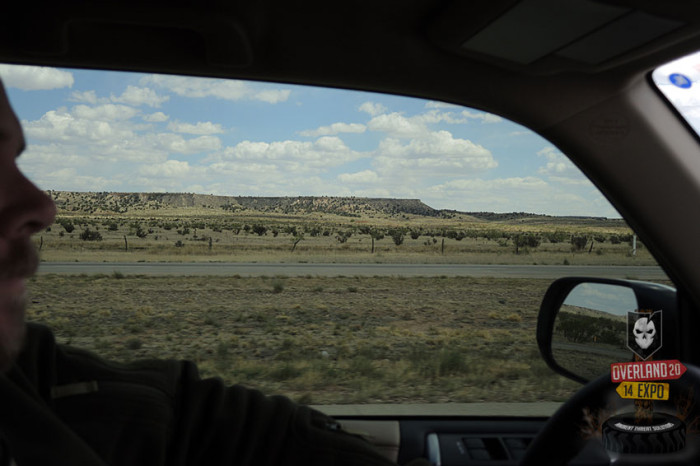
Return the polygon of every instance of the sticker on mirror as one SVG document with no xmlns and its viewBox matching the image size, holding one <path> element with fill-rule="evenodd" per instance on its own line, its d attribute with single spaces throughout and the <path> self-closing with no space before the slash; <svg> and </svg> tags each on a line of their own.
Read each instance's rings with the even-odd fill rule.
<svg viewBox="0 0 700 466">
<path fill-rule="evenodd" d="M 669 400 L 669 383 L 647 382 L 622 382 L 616 389 L 616 391 L 622 398 L 629 399 L 656 400 Z"/>
<path fill-rule="evenodd" d="M 636 381 L 665 380 L 672 380 L 680 378 L 687 370 L 686 366 L 677 360 L 663 360 L 659 361 L 632 362 L 626 363 L 615 363 L 611 364 L 611 382 Z"/>
<path fill-rule="evenodd" d="M 643 360 L 647 359 L 662 347 L 662 311 L 660 310 L 654 312 L 646 311 L 628 312 L 628 332 L 627 347 Z"/>
</svg>

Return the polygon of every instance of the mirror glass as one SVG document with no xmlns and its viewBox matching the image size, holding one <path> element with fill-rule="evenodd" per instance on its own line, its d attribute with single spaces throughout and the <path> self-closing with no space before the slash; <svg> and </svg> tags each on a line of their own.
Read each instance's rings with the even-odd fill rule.
<svg viewBox="0 0 700 466">
<path fill-rule="evenodd" d="M 552 348 L 554 360 L 562 367 L 580 376 L 590 380 L 608 372 L 611 363 L 631 360 L 631 353 L 626 344 L 626 334 L 627 312 L 638 309 L 636 297 L 632 289 L 624 286 L 596 283 L 582 283 L 573 288 L 563 303 L 556 317 L 553 335 Z"/>
</svg>

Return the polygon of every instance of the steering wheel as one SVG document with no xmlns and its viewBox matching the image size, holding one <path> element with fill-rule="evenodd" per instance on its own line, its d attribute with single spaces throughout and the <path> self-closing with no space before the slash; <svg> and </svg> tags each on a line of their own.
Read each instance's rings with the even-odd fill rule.
<svg viewBox="0 0 700 466">
<path fill-rule="evenodd" d="M 588 383 L 561 406 L 559 410 L 553 415 L 530 445 L 520 464 L 525 465 L 565 465 L 585 447 L 592 443 L 601 464 L 609 464 L 614 460 L 615 465 L 634 464 L 697 464 L 700 457 L 700 436 L 696 432 L 700 424 L 700 410 L 696 405 L 700 400 L 700 368 L 689 364 L 684 364 L 688 369 L 679 379 L 662 381 L 669 384 L 669 401 L 654 401 L 654 412 L 665 413 L 678 418 L 686 424 L 685 447 L 673 453 L 655 453 L 647 454 L 617 453 L 603 449 L 600 427 L 607 418 L 616 414 L 634 412 L 634 401 L 622 399 L 615 391 L 617 384 L 612 382 L 609 374 Z M 587 434 L 587 427 L 594 431 Z"/>
</svg>

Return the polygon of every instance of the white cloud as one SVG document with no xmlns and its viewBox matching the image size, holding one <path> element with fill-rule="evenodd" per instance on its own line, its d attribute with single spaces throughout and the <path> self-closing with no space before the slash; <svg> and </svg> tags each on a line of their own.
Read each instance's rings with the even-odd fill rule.
<svg viewBox="0 0 700 466">
<path fill-rule="evenodd" d="M 120 182 L 109 177 L 89 175 L 81 174 L 76 168 L 70 167 L 34 172 L 33 180 L 37 185 L 50 187 L 51 189 L 58 190 L 87 191 L 100 191 L 118 189 Z"/>
<path fill-rule="evenodd" d="M 328 126 L 322 126 L 314 130 L 306 130 L 299 133 L 301 136 L 314 137 L 330 135 L 334 135 L 342 133 L 364 133 L 366 129 L 366 125 L 355 123 L 347 123 L 337 122 L 339 123 L 334 123 Z"/>
<path fill-rule="evenodd" d="M 248 167 L 262 167 L 266 170 L 272 169 L 268 164 L 272 163 L 274 170 L 282 169 L 289 174 L 291 169 L 297 172 L 303 172 L 338 166 L 364 156 L 364 154 L 350 150 L 339 137 L 326 136 L 320 138 L 313 142 L 288 140 L 271 142 L 260 142 L 244 141 L 233 147 L 226 148 L 221 157 L 222 160 L 231 161 L 245 161 Z"/>
<path fill-rule="evenodd" d="M 119 96 L 111 95 L 111 101 L 119 103 L 124 103 L 129 105 L 138 106 L 144 105 L 152 107 L 158 107 L 171 98 L 168 96 L 160 96 L 153 90 L 149 88 L 138 87 L 129 85 L 123 93 Z"/>
<path fill-rule="evenodd" d="M 47 112 L 37 120 L 22 122 L 30 144 L 29 154 L 46 161 L 47 166 L 74 168 L 77 172 L 133 184 L 135 177 L 134 173 L 142 163 L 151 164 L 165 163 L 171 154 L 193 155 L 203 153 L 209 153 L 221 150 L 222 144 L 219 138 L 210 134 L 203 134 L 197 137 L 188 137 L 175 133 L 154 131 L 152 126 L 143 124 L 142 118 L 153 121 L 167 121 L 167 116 L 160 111 L 143 117 L 140 110 L 126 105 L 110 104 L 91 106 L 80 104 L 71 109 L 61 108 Z M 208 132 L 217 128 L 213 124 L 180 128 L 203 132 Z M 39 172 L 37 166 L 33 164 L 33 172 Z"/>
<path fill-rule="evenodd" d="M 359 106 L 358 110 L 367 113 L 372 116 L 376 116 L 387 111 L 387 107 L 381 104 L 373 102 L 367 101 L 369 102 L 365 102 Z"/>
<path fill-rule="evenodd" d="M 477 172 L 494 168 L 498 165 L 491 152 L 482 146 L 465 139 L 456 139 L 449 131 L 437 131 L 420 138 L 413 139 L 406 144 L 394 138 L 388 138 L 381 141 L 377 153 L 376 164 L 384 173 L 399 169 L 410 170 L 424 176 L 441 174 L 451 176 Z"/>
<path fill-rule="evenodd" d="M 292 91 L 285 89 L 270 89 L 258 90 L 251 84 L 236 80 L 221 80 L 205 78 L 193 78 L 176 76 L 150 75 L 141 79 L 140 84 L 160 87 L 168 90 L 180 96 L 192 98 L 200 98 L 211 97 L 219 99 L 236 101 L 241 100 L 256 100 L 268 103 L 277 103 L 287 101 Z"/>
<path fill-rule="evenodd" d="M 87 91 L 73 91 L 70 96 L 68 100 L 76 102 L 82 102 L 92 104 L 105 104 L 110 102 L 110 100 L 105 98 L 98 98 L 94 90 L 89 90 Z"/>
<path fill-rule="evenodd" d="M 521 190 L 525 189 L 530 190 L 535 190 L 547 187 L 549 185 L 543 180 L 536 177 L 514 177 L 510 178 L 504 178 L 491 180 L 477 179 L 467 179 L 451 180 L 431 188 L 436 191 L 445 190 L 450 190 L 471 191 L 475 193 L 483 193 L 489 191 L 493 191 L 517 189 Z"/>
<path fill-rule="evenodd" d="M 78 105 L 72 108 L 72 113 L 76 118 L 88 120 L 114 121 L 129 120 L 140 112 L 135 108 L 122 105 L 107 104 L 94 107 L 83 105 Z"/>
<path fill-rule="evenodd" d="M 48 90 L 68 87 L 72 87 L 74 83 L 74 78 L 71 72 L 46 67 L 19 65 L 0 65 L 0 75 L 6 87 L 11 87 L 26 90 Z"/>
<path fill-rule="evenodd" d="M 360 172 L 354 173 L 346 173 L 342 174 L 337 177 L 339 181 L 343 183 L 354 184 L 373 184 L 379 182 L 380 179 L 376 172 L 369 170 L 365 170 Z"/>
<path fill-rule="evenodd" d="M 538 157 L 547 159 L 546 164 L 538 169 L 538 173 L 549 176 L 551 180 L 566 184 L 584 184 L 589 181 L 569 159 L 556 149 L 552 147 L 546 147 L 537 152 Z"/>
<path fill-rule="evenodd" d="M 452 209 L 463 211 L 519 212 L 542 213 L 553 215 L 590 215 L 611 217 L 620 217 L 613 207 L 596 191 L 590 192 L 586 186 L 581 187 L 568 184 L 563 186 L 535 176 L 525 176 L 493 179 L 467 178 L 446 181 L 429 187 L 423 193 L 422 200 L 432 207 Z"/>
<path fill-rule="evenodd" d="M 257 100 L 268 103 L 274 104 L 287 101 L 291 93 L 291 90 L 280 89 L 282 90 L 266 90 L 253 93 L 252 100 Z"/>
<path fill-rule="evenodd" d="M 170 118 L 162 112 L 156 112 L 151 114 L 145 115 L 142 117 L 145 121 L 154 123 L 167 121 Z"/>
<path fill-rule="evenodd" d="M 421 115 L 418 115 L 411 118 L 414 121 L 420 122 L 428 124 L 446 123 L 453 124 L 462 124 L 467 123 L 468 120 L 464 117 L 460 118 L 456 118 L 452 112 L 441 112 L 435 109 Z"/>
<path fill-rule="evenodd" d="M 192 170 L 192 168 L 187 161 L 169 160 L 159 164 L 154 164 L 142 165 L 139 169 L 139 173 L 144 176 L 149 177 L 176 178 L 182 178 L 188 176 Z"/>
<path fill-rule="evenodd" d="M 408 118 L 399 113 L 392 113 L 388 114 L 381 114 L 371 119 L 366 127 L 372 131 L 377 131 L 386 133 L 391 136 L 401 138 L 414 138 L 428 133 L 428 129 L 423 122 L 415 118 Z"/>
<path fill-rule="evenodd" d="M 404 138 L 411 138 L 424 137 L 430 133 L 430 129 L 428 125 L 434 125 L 442 123 L 455 124 L 467 124 L 469 119 L 479 119 L 483 122 L 487 122 L 491 123 L 501 121 L 499 117 L 484 113 L 476 114 L 472 114 L 468 112 L 462 112 L 456 115 L 452 112 L 442 112 L 437 109 L 433 109 L 421 114 L 409 117 L 397 112 L 381 114 L 372 118 L 366 126 L 372 131 L 383 132 L 393 137 Z"/>
<path fill-rule="evenodd" d="M 83 145 L 90 143 L 103 146 L 115 141 L 129 139 L 134 136 L 133 132 L 127 127 L 107 121 L 76 117 L 65 109 L 60 109 L 47 112 L 38 120 L 22 123 L 27 137 L 47 141 L 60 142 L 67 144 Z"/>
<path fill-rule="evenodd" d="M 224 133 L 224 131 L 221 125 L 217 123 L 207 122 L 198 122 L 194 124 L 179 122 L 172 122 L 167 125 L 169 130 L 179 133 L 183 133 L 201 135 L 219 134 Z"/>
<path fill-rule="evenodd" d="M 475 113 L 465 110 L 460 113 L 466 118 L 481 120 L 481 122 L 485 124 L 490 123 L 499 123 L 504 120 L 500 117 L 493 114 L 482 112 Z"/>
<path fill-rule="evenodd" d="M 464 179 L 452 180 L 429 187 L 424 200 L 433 207 L 454 209 L 462 211 L 472 211 L 512 212 L 519 211 L 538 213 L 550 211 L 553 198 L 556 193 L 546 181 L 536 177 L 510 177 L 512 178 L 482 179 Z"/>
<path fill-rule="evenodd" d="M 575 186 L 583 186 L 588 187 L 595 188 L 591 181 L 586 178 L 582 177 L 579 179 L 571 178 L 567 177 L 549 176 L 549 181 L 557 183 L 564 185 Z"/>
<path fill-rule="evenodd" d="M 124 104 L 137 107 L 144 105 L 152 107 L 158 107 L 171 98 L 168 96 L 163 96 L 159 95 L 152 89 L 133 86 L 129 85 L 119 96 L 111 95 L 110 98 L 98 97 L 94 90 L 82 91 L 76 91 L 72 92 L 69 100 L 77 102 L 82 102 L 95 105 L 100 104 L 113 103 Z"/>
<path fill-rule="evenodd" d="M 171 152 L 190 155 L 205 152 L 215 151 L 221 149 L 222 145 L 219 138 L 211 135 L 204 135 L 196 138 L 186 139 L 179 134 L 167 133 L 160 133 L 158 134 L 149 134 L 144 137 L 145 141 L 149 142 L 156 147 Z"/>
<path fill-rule="evenodd" d="M 368 155 L 350 150 L 338 137 L 326 136 L 313 141 L 300 141 L 288 140 L 268 142 L 258 141 L 245 141 L 208 156 L 201 162 L 206 169 L 201 179 L 190 180 L 193 185 L 198 182 L 213 193 L 228 194 L 263 195 L 267 196 L 282 195 L 332 195 L 339 194 L 350 195 L 350 192 L 335 179 L 328 178 L 328 172 L 334 168 L 359 159 Z"/>
<path fill-rule="evenodd" d="M 430 109 L 438 109 L 447 108 L 454 109 L 461 108 L 461 107 L 457 105 L 439 101 L 429 101 L 425 103 L 425 108 Z"/>
<path fill-rule="evenodd" d="M 537 152 L 537 156 L 546 158 L 550 161 L 559 161 L 564 157 L 563 154 L 553 147 L 546 147 Z"/>
</svg>

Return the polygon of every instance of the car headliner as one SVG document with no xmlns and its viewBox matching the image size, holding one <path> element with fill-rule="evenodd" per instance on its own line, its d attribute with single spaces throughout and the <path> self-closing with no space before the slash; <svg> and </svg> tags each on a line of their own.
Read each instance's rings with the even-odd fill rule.
<svg viewBox="0 0 700 466">
<path fill-rule="evenodd" d="M 504 116 L 531 128 L 553 142 L 583 170 L 631 224 L 677 284 L 685 286 L 700 303 L 700 248 L 692 247 L 700 236 L 700 224 L 692 213 L 682 211 L 681 206 L 700 198 L 700 170 L 697 141 L 649 84 L 648 72 L 666 61 L 700 49 L 700 2 L 688 1 L 623 0 L 600 2 L 589 0 L 492 0 L 484 1 L 402 0 L 329 2 L 316 0 L 294 1 L 92 1 L 42 2 L 12 2 L 0 19 L 0 62 L 100 68 L 262 80 L 360 89 L 422 97 L 463 104 Z M 613 57 L 591 62 L 563 57 L 560 50 L 594 35 L 620 19 L 644 19 L 628 28 L 620 38 L 637 37 Z M 578 17 L 596 16 L 602 8 L 613 16 L 558 45 L 549 45 L 551 53 L 521 61 L 502 58 L 501 52 L 547 40 L 546 30 L 576 30 Z M 510 16 L 506 34 L 486 36 L 486 52 L 465 49 L 464 44 L 519 8 L 529 8 L 530 15 Z M 587 51 L 596 53 L 625 40 L 589 43 Z"/>
</svg>

